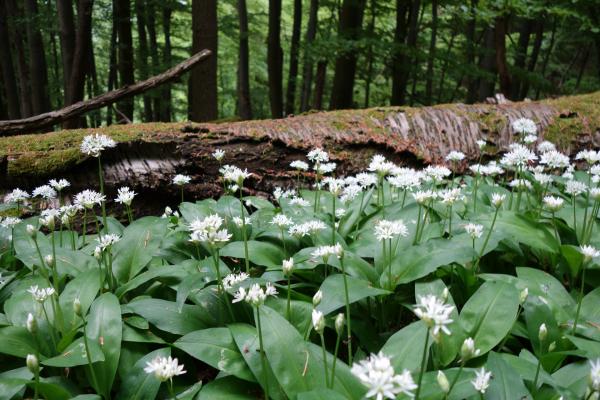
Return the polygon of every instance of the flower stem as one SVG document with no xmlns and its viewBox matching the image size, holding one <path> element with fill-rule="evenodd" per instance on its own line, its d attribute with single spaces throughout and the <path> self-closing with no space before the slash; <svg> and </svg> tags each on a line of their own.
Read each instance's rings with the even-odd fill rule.
<svg viewBox="0 0 600 400">
<path fill-rule="evenodd" d="M 240 185 L 240 201 L 242 224 L 242 233 L 244 244 L 245 266 L 245 272 L 248 273 L 249 271 L 249 259 L 248 244 L 246 228 L 245 209 L 243 202 L 243 189 Z"/>
<path fill-rule="evenodd" d="M 426 339 L 424 348 L 422 356 L 421 365 L 419 373 L 418 382 L 418 386 L 416 390 L 415 399 L 416 400 L 420 399 L 419 398 L 420 390 L 421 390 L 422 380 L 425 370 L 427 364 L 428 356 L 428 349 L 430 333 L 430 329 L 428 327 L 426 334 Z"/>
<path fill-rule="evenodd" d="M 101 158 L 99 155 L 98 160 L 99 181 L 100 183 L 100 191 L 103 196 L 105 195 L 104 190 L 104 183 L 102 166 L 101 162 Z M 106 205 L 104 199 L 101 203 L 102 212 L 103 230 L 106 234 L 107 230 L 107 226 Z"/>
<path fill-rule="evenodd" d="M 320 335 L 322 351 L 323 360 L 325 376 L 326 387 L 330 387 L 327 362 L 327 355 L 325 346 L 325 342 L 323 333 L 321 331 Z"/>
<path fill-rule="evenodd" d="M 337 334 L 336 343 L 335 347 L 333 360 L 332 365 L 331 377 L 330 384 L 330 388 L 334 388 L 333 387 L 335 383 L 335 372 L 337 359 L 338 357 L 339 347 L 341 340 L 341 334 Z"/>
<path fill-rule="evenodd" d="M 267 367 L 266 359 L 266 355 L 264 351 L 262 331 L 260 316 L 260 308 L 258 305 L 256 308 L 256 320 L 259 339 L 259 342 L 261 358 L 262 367 L 264 380 L 264 390 L 265 400 L 269 400 L 269 387 Z"/>
<path fill-rule="evenodd" d="M 448 399 L 461 374 L 463 370 L 464 366 L 464 362 L 461 363 L 461 364 L 458 372 L 452 381 L 447 393 L 446 394 L 445 398 Z"/>
<path fill-rule="evenodd" d="M 475 274 L 476 272 L 477 274 L 479 266 L 481 258 L 486 248 L 494 228 L 495 224 L 499 211 L 499 207 L 497 207 L 489 230 L 487 233 L 486 237 L 477 257 L 477 260 L 473 270 Z"/>
<path fill-rule="evenodd" d="M 92 379 L 92 383 L 94 386 L 94 388 L 97 392 L 99 389 L 99 387 L 95 372 L 92 363 L 89 347 L 87 336 L 86 323 L 85 317 L 81 316 L 82 321 L 83 325 L 83 333 L 84 343 L 86 354 L 86 356 Z M 109 397 L 111 396 L 106 396 Z"/>
<path fill-rule="evenodd" d="M 291 280 L 291 276 L 288 275 L 287 284 L 287 298 L 286 313 L 286 317 L 289 322 L 291 322 L 291 291 L 290 286 Z"/>
<path fill-rule="evenodd" d="M 342 254 L 340 261 L 342 271 L 344 286 L 345 303 L 347 318 L 347 333 L 348 361 L 348 365 L 352 365 L 352 349 L 351 326 L 351 321 L 350 306 L 347 280 L 344 263 L 344 258 Z"/>
<path fill-rule="evenodd" d="M 585 277 L 586 267 L 584 263 L 582 263 L 582 277 L 580 291 L 578 300 L 578 304 L 575 318 L 572 331 L 570 334 L 575 335 L 579 317 L 582 302 L 585 283 Z"/>
</svg>

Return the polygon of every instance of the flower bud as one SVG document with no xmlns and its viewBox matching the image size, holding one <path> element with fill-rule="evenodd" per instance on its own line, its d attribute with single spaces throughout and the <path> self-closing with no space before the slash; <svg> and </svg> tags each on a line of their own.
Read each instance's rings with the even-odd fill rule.
<svg viewBox="0 0 600 400">
<path fill-rule="evenodd" d="M 31 334 L 35 334 L 37 331 L 38 327 L 36 318 L 34 317 L 32 313 L 29 313 L 27 317 L 27 321 L 26 323 L 27 329 Z"/>
<path fill-rule="evenodd" d="M 288 276 L 292 274 L 291 273 L 294 267 L 294 262 L 293 258 L 291 258 L 287 260 L 283 260 L 282 268 L 284 275 Z"/>
<path fill-rule="evenodd" d="M 450 385 L 448 380 L 445 374 L 440 370 L 439 370 L 437 374 L 437 381 L 440 387 L 444 393 L 448 393 L 450 389 Z"/>
<path fill-rule="evenodd" d="M 54 257 L 51 255 L 49 254 L 44 257 L 44 260 L 48 266 L 49 267 L 53 267 L 54 265 Z"/>
<path fill-rule="evenodd" d="M 39 365 L 38 358 L 33 354 L 28 354 L 26 357 L 26 365 L 27 367 L 30 371 L 31 372 L 35 374 L 37 373 L 39 369 Z"/>
<path fill-rule="evenodd" d="M 443 301 L 446 302 L 449 296 L 449 291 L 447 287 L 445 287 L 442 293 L 442 297 L 441 295 Z"/>
<path fill-rule="evenodd" d="M 546 339 L 548 332 L 547 328 L 545 323 L 542 323 L 539 328 L 538 335 L 539 340 L 543 342 Z"/>
<path fill-rule="evenodd" d="M 523 304 L 526 300 L 528 296 L 528 288 L 524 288 L 520 293 L 520 297 L 519 298 L 520 304 Z"/>
<path fill-rule="evenodd" d="M 96 246 L 94 250 L 94 257 L 99 261 L 101 260 L 102 256 L 102 250 L 100 246 Z"/>
<path fill-rule="evenodd" d="M 73 309 L 75 314 L 80 317 L 82 316 L 82 309 L 81 304 L 79 298 L 76 298 L 73 302 Z"/>
<path fill-rule="evenodd" d="M 340 313 L 336 316 L 335 321 L 335 328 L 338 335 L 340 335 L 343 333 L 343 329 L 345 324 L 345 316 L 343 313 Z"/>
<path fill-rule="evenodd" d="M 480 350 L 479 349 L 475 349 L 475 344 L 473 339 L 469 337 L 469 338 L 465 339 L 461 347 L 461 358 L 462 362 L 465 362 L 475 357 L 479 356 L 480 352 Z"/>
<path fill-rule="evenodd" d="M 38 230 L 37 229 L 35 226 L 28 224 L 26 227 L 27 234 L 32 238 L 35 238 L 37 235 Z"/>
<path fill-rule="evenodd" d="M 313 302 L 313 306 L 316 307 L 319 305 L 322 299 L 322 295 L 323 295 L 321 290 L 318 290 L 313 297 L 312 302 Z"/>
<path fill-rule="evenodd" d="M 554 341 L 550 343 L 548 350 L 548 352 L 553 352 L 556 348 L 556 342 Z"/>
<path fill-rule="evenodd" d="M 325 326 L 325 322 L 323 313 L 322 312 L 315 309 L 313 309 L 312 314 L 312 321 L 313 327 L 317 333 L 322 334 L 324 330 Z"/>
</svg>

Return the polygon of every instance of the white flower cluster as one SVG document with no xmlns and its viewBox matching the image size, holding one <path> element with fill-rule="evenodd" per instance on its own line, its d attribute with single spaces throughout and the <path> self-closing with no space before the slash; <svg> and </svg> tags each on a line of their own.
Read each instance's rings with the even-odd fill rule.
<svg viewBox="0 0 600 400">
<path fill-rule="evenodd" d="M 248 172 L 247 169 L 242 170 L 236 166 L 229 165 L 225 165 L 220 169 L 220 173 L 223 175 L 223 179 L 227 182 L 229 182 L 242 187 L 243 181 L 252 175 Z"/>
<path fill-rule="evenodd" d="M 311 254 L 311 258 L 317 262 L 319 258 L 326 262 L 330 256 L 334 256 L 338 259 L 342 257 L 344 251 L 342 246 L 338 242 L 334 245 L 330 246 L 328 245 L 320 246 L 314 250 Z"/>
<path fill-rule="evenodd" d="M 408 236 L 408 230 L 406 226 L 402 220 L 388 221 L 390 220 L 381 220 L 376 223 L 374 230 L 375 236 L 378 241 L 389 240 L 399 236 L 405 237 Z"/>
<path fill-rule="evenodd" d="M 66 188 L 70 186 L 70 182 L 69 181 L 65 179 L 61 179 L 57 180 L 56 179 L 52 179 L 48 182 L 50 186 L 57 191 L 61 191 Z"/>
<path fill-rule="evenodd" d="M 120 236 L 116 234 L 106 234 L 96 239 L 98 242 L 98 246 L 101 251 L 105 251 L 110 248 L 120 240 Z"/>
<path fill-rule="evenodd" d="M 206 243 L 212 246 L 218 246 L 223 245 L 231 239 L 232 235 L 225 229 L 220 229 L 223 223 L 223 219 L 217 214 L 213 214 L 201 219 L 196 219 L 190 224 L 189 228 L 191 232 L 190 237 L 190 241 L 194 243 Z"/>
<path fill-rule="evenodd" d="M 118 191 L 117 196 L 115 200 L 117 203 L 123 204 L 127 206 L 130 206 L 133 200 L 136 195 L 137 194 L 128 187 L 122 187 L 118 189 Z"/>
<path fill-rule="evenodd" d="M 373 156 L 367 169 L 367 170 L 376 174 L 381 177 L 386 176 L 392 173 L 396 167 L 394 163 L 386 160 L 386 158 L 382 155 L 377 154 Z"/>
<path fill-rule="evenodd" d="M 483 232 L 483 225 L 471 223 L 464 225 L 464 228 L 467 233 L 472 239 L 476 239 L 481 237 Z"/>
<path fill-rule="evenodd" d="M 270 224 L 274 225 L 280 228 L 283 228 L 288 226 L 293 225 L 293 220 L 285 215 L 286 214 L 278 214 L 274 216 L 270 222 Z"/>
<path fill-rule="evenodd" d="M 381 352 L 377 354 L 373 354 L 368 358 L 352 365 L 351 372 L 369 389 L 364 397 L 378 400 L 389 399 L 395 399 L 400 394 L 404 394 L 410 397 L 414 397 L 413 391 L 418 389 L 409 371 L 405 370 L 400 374 L 396 374 L 389 358 Z"/>
<path fill-rule="evenodd" d="M 264 289 L 257 283 L 253 284 L 248 291 L 245 287 L 240 287 L 236 293 L 231 303 L 235 303 L 245 301 L 253 306 L 257 307 L 263 304 L 268 296 L 274 296 L 278 293 L 274 286 L 268 281 Z"/>
<path fill-rule="evenodd" d="M 512 122 L 512 127 L 515 132 L 519 134 L 526 135 L 535 135 L 537 132 L 537 127 L 534 121 L 530 119 L 526 118 L 519 118 Z"/>
<path fill-rule="evenodd" d="M 309 167 L 308 163 L 305 162 L 300 160 L 296 160 L 290 163 L 290 167 L 291 167 L 299 171 L 306 171 L 310 168 Z"/>
<path fill-rule="evenodd" d="M 326 228 L 326 224 L 320 220 L 313 220 L 299 224 L 290 226 L 288 233 L 293 236 L 302 237 L 312 235 Z"/>
<path fill-rule="evenodd" d="M 244 272 L 239 272 L 241 273 L 235 273 L 229 274 L 223 278 L 222 282 L 224 290 L 225 289 L 226 290 L 230 289 L 236 285 L 248 279 L 249 275 L 248 274 Z"/>
<path fill-rule="evenodd" d="M 441 332 L 450 335 L 451 333 L 447 326 L 454 321 L 450 317 L 450 315 L 454 309 L 454 306 L 448 305 L 443 301 L 434 295 L 431 294 L 423 296 L 419 296 L 418 300 L 418 304 L 415 305 L 414 311 L 415 315 L 425 322 L 432 331 L 433 338 L 438 337 Z"/>
<path fill-rule="evenodd" d="M 173 183 L 174 184 L 180 186 L 190 183 L 191 179 L 191 177 L 187 175 L 180 174 L 176 174 L 172 181 Z"/>
<path fill-rule="evenodd" d="M 151 361 L 146 363 L 144 370 L 147 374 L 153 374 L 159 381 L 164 382 L 171 379 L 175 376 L 181 375 L 187 373 L 184 369 L 184 365 L 179 365 L 177 358 L 167 357 L 163 357 L 159 356 Z"/>
<path fill-rule="evenodd" d="M 32 192 L 32 197 L 40 197 L 46 200 L 51 200 L 56 198 L 57 197 L 57 193 L 55 189 L 51 186 L 49 185 L 41 185 L 43 186 L 36 187 Z"/>
<path fill-rule="evenodd" d="M 475 389 L 477 391 L 484 395 L 489 386 L 489 382 L 491 378 L 491 372 L 487 371 L 483 368 L 476 370 L 476 374 L 475 379 L 471 381 L 471 383 Z"/>
<path fill-rule="evenodd" d="M 29 193 L 18 188 L 17 188 L 5 196 L 4 201 L 6 203 L 25 203 L 30 196 Z"/>
<path fill-rule="evenodd" d="M 39 288 L 38 285 L 33 285 L 26 291 L 29 292 L 32 296 L 32 297 L 36 302 L 41 303 L 45 303 L 46 299 L 53 295 L 55 293 L 55 289 L 51 287 L 45 288 Z"/>
<path fill-rule="evenodd" d="M 75 196 L 74 201 L 75 206 L 81 209 L 92 209 L 95 205 L 99 205 L 106 200 L 105 196 L 95 191 L 86 189 Z"/>
<path fill-rule="evenodd" d="M 107 148 L 111 148 L 116 147 L 116 142 L 112 139 L 105 135 L 95 134 L 91 135 L 85 136 L 81 144 L 80 148 L 81 152 L 87 155 L 95 157 L 99 157 L 102 151 Z"/>
</svg>

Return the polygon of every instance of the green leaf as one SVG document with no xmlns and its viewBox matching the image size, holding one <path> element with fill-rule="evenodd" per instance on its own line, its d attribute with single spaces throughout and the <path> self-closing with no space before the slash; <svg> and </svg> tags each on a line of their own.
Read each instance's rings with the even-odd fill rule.
<svg viewBox="0 0 600 400">
<path fill-rule="evenodd" d="M 279 268 L 281 265 L 284 258 L 283 252 L 281 248 L 271 243 L 255 241 L 248 241 L 248 253 L 249 261 L 257 265 L 269 268 Z M 221 256 L 243 259 L 245 258 L 244 241 L 237 241 L 228 244 L 219 251 Z"/>
<path fill-rule="evenodd" d="M 159 250 L 160 244 L 167 231 L 167 219 L 156 217 L 145 217 L 135 221 L 124 230 L 121 239 L 112 247 L 113 257 L 113 273 L 119 282 L 126 283 L 134 277 L 150 262 L 152 258 Z"/>
<path fill-rule="evenodd" d="M 407 368 L 410 371 L 415 372 L 419 370 L 425 345 L 427 330 L 427 326 L 421 321 L 416 321 L 406 326 L 390 337 L 381 350 L 385 354 L 389 356 L 395 371 L 402 371 Z M 431 345 L 431 340 L 429 340 L 428 348 Z"/>
<path fill-rule="evenodd" d="M 134 300 L 123 307 L 124 312 L 131 312 L 139 315 L 143 317 L 158 328 L 166 332 L 180 335 L 184 335 L 191 332 L 207 328 L 211 320 L 207 320 L 210 316 L 207 315 L 205 310 L 201 306 L 184 304 L 180 313 L 176 303 L 164 300 L 144 298 L 145 299 Z"/>
<path fill-rule="evenodd" d="M 7 371 L 0 373 L 0 400 L 9 400 L 13 398 L 26 384 L 29 381 L 33 378 L 33 374 L 25 367 L 20 368 Z"/>
<path fill-rule="evenodd" d="M 69 381 L 65 378 L 59 377 L 51 377 L 47 378 L 41 378 L 38 387 L 41 397 L 53 400 L 71 400 L 77 392 L 77 388 Z M 27 384 L 32 391 L 34 387 L 34 383 L 32 382 Z"/>
<path fill-rule="evenodd" d="M 231 376 L 214 380 L 203 386 L 198 395 L 197 400 L 256 400 L 256 388 L 243 381 Z"/>
<path fill-rule="evenodd" d="M 486 353 L 499 343 L 510 331 L 517 316 L 519 304 L 519 291 L 513 286 L 504 282 L 494 281 L 488 281 L 483 284 L 467 302 L 462 309 L 459 318 L 460 323 L 466 335 L 474 339 L 476 348 L 481 350 L 481 355 Z"/>
<path fill-rule="evenodd" d="M 100 288 L 100 271 L 96 268 L 84 274 L 80 274 L 79 276 L 68 283 L 60 295 L 59 300 L 63 316 L 63 322 L 68 329 L 80 322 L 78 317 L 76 318 L 73 307 L 73 303 L 75 299 L 79 299 L 83 315 L 86 315 L 88 310 L 96 296 Z"/>
<path fill-rule="evenodd" d="M 151 400 L 156 398 L 161 383 L 153 374 L 149 374 L 144 371 L 147 363 L 158 357 L 166 357 L 171 355 L 170 348 L 162 348 L 147 354 L 140 358 L 128 372 L 123 380 L 116 398 L 118 400 Z"/>
<path fill-rule="evenodd" d="M 11 326 L 0 329 L 0 353 L 14 356 L 24 358 L 29 354 L 36 354 L 36 344 L 32 336 L 25 327 L 17 326 Z"/>
<path fill-rule="evenodd" d="M 44 365 L 54 367 L 63 367 L 63 368 L 79 366 L 88 364 L 88 358 L 87 360 L 85 345 L 83 337 L 81 337 L 69 345 L 60 355 L 46 360 L 41 363 Z M 95 363 L 101 361 L 105 361 L 105 357 L 103 353 L 102 349 L 98 343 L 94 341 L 88 340 L 88 344 L 89 352 L 92 363 Z"/>
<path fill-rule="evenodd" d="M 488 355 L 487 367 L 492 373 L 493 378 L 486 394 L 486 398 L 511 400 L 514 399 L 532 399 L 531 395 L 525 386 L 518 372 L 511 367 L 499 354 L 492 352 Z"/>
<path fill-rule="evenodd" d="M 317 309 L 326 315 L 345 305 L 344 278 L 342 274 L 335 274 L 327 277 L 321 285 L 320 289 L 323 294 L 322 300 Z M 346 276 L 348 288 L 349 303 L 353 303 L 367 297 L 373 297 L 389 293 L 389 291 L 371 287 L 369 282 L 349 276 Z"/>
<path fill-rule="evenodd" d="M 449 239 L 433 239 L 425 243 L 411 247 L 397 255 L 392 262 L 392 276 L 394 287 L 400 284 L 408 283 L 423 277 L 433 272 L 441 266 L 453 263 L 459 263 L 463 264 L 472 260 L 475 255 L 472 245 L 466 243 L 460 239 L 455 238 Z M 388 276 L 387 269 L 381 274 L 381 283 L 382 287 L 387 287 Z"/>
<path fill-rule="evenodd" d="M 322 388 L 320 389 L 313 390 L 309 392 L 300 393 L 297 398 L 299 400 L 345 400 L 346 398 L 341 394 L 330 389 L 324 389 Z"/>
<path fill-rule="evenodd" d="M 529 247 L 554 253 L 558 252 L 559 246 L 552 232 L 544 225 L 522 214 L 509 211 L 501 211 L 498 215 L 494 228 L 495 231 L 503 235 L 510 240 L 527 245 Z"/>
<path fill-rule="evenodd" d="M 541 296 L 548 304 L 552 310 L 556 318 L 558 323 L 566 322 L 574 312 L 576 304 L 560 281 L 551 275 L 541 270 L 532 268 L 518 267 L 516 271 L 518 278 L 525 284 L 529 291 L 529 296 Z"/>
<path fill-rule="evenodd" d="M 118 366 L 121 349 L 122 330 L 121 309 L 119 302 L 116 296 L 111 293 L 105 293 L 94 301 L 91 306 L 90 312 L 87 318 L 87 333 L 88 341 L 99 344 L 104 354 L 105 361 L 97 363 L 93 366 L 99 385 L 98 392 L 108 394 L 111 390 Z"/>
<path fill-rule="evenodd" d="M 583 299 L 581 305 L 581 315 L 585 316 L 586 319 L 593 321 L 600 324 L 600 307 L 597 305 L 600 304 L 600 287 L 593 290 L 586 295 Z"/>
<path fill-rule="evenodd" d="M 228 328 L 211 328 L 192 332 L 178 339 L 173 345 L 199 360 L 219 370 L 235 376 L 241 379 L 251 381 L 255 381 L 254 377 L 245 362 L 234 341 Z"/>
</svg>

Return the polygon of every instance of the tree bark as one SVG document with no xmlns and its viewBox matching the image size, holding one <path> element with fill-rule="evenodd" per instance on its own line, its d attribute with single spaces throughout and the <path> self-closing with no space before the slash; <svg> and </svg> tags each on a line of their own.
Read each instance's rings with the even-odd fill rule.
<svg viewBox="0 0 600 400">
<path fill-rule="evenodd" d="M 478 0 L 470 0 L 469 17 L 467 24 L 466 34 L 466 61 L 469 69 L 467 75 L 467 91 L 466 102 L 470 104 L 475 102 L 477 100 L 478 84 L 478 79 L 475 73 L 477 68 L 476 59 L 476 42 L 475 40 L 477 23 L 476 12 Z"/>
<path fill-rule="evenodd" d="M 67 100 L 67 96 L 70 91 L 69 86 L 71 78 L 71 69 L 73 65 L 73 60 L 75 49 L 76 34 L 72 0 L 57 0 L 56 5 L 59 19 L 59 23 L 61 50 L 61 54 L 63 70 L 63 81 L 64 105 L 68 105 Z"/>
<path fill-rule="evenodd" d="M 408 28 L 408 18 L 407 13 L 409 12 L 411 0 L 396 0 L 396 24 L 394 38 L 394 43 L 392 55 L 392 84 L 391 105 L 402 105 L 405 99 L 404 94 L 406 87 L 406 81 L 403 80 L 403 75 L 407 73 L 407 67 L 406 62 L 407 58 L 405 45 Z"/>
<path fill-rule="evenodd" d="M 115 0 L 114 18 L 116 18 L 118 43 L 118 67 L 120 82 L 121 86 L 134 84 L 134 62 L 132 36 L 131 15 L 131 9 L 130 0 Z M 132 97 L 118 103 L 117 108 L 128 120 L 133 121 L 134 105 Z"/>
<path fill-rule="evenodd" d="M 299 55 L 302 18 L 302 0 L 294 0 L 294 16 L 292 34 L 290 52 L 290 61 L 286 99 L 285 112 L 287 116 L 295 113 L 295 104 L 298 75 Z"/>
<path fill-rule="evenodd" d="M 314 62 L 314 58 L 311 53 L 311 47 L 313 44 L 316 36 L 318 19 L 319 0 L 310 0 L 309 16 L 304 45 L 302 82 L 301 101 L 301 105 L 300 110 L 303 112 L 308 111 L 310 107 L 310 99 L 312 91 L 313 76 Z"/>
<path fill-rule="evenodd" d="M 358 56 L 357 42 L 360 38 L 366 0 L 344 0 L 340 10 L 338 34 L 341 40 L 346 43 L 343 50 L 339 50 L 336 60 L 330 104 L 330 110 L 353 108 L 354 104 L 353 99 L 354 85 Z"/>
<path fill-rule="evenodd" d="M 237 0 L 237 6 L 239 26 L 239 44 L 237 74 L 237 115 L 243 120 L 247 120 L 252 119 L 252 110 L 250 92 L 249 56 L 249 45 L 248 14 L 246 0 Z"/>
<path fill-rule="evenodd" d="M 213 55 L 207 62 L 200 65 L 191 72 L 189 88 L 190 89 L 189 96 L 190 120 L 195 121 L 208 121 L 218 119 L 218 114 L 217 57 L 218 37 L 217 14 L 217 0 L 192 0 L 192 27 L 193 31 L 192 44 L 192 52 L 194 53 L 205 48 L 211 51 Z"/>
<path fill-rule="evenodd" d="M 527 73 L 528 75 L 522 84 L 521 91 L 519 98 L 524 99 L 527 95 L 529 91 L 530 81 L 531 77 L 534 73 L 537 62 L 541 48 L 543 40 L 544 32 L 544 21 L 540 18 L 535 24 L 535 36 L 533 46 L 527 68 Z"/>
<path fill-rule="evenodd" d="M 496 53 L 496 65 L 498 73 L 500 87 L 500 91 L 506 98 L 510 98 L 511 94 L 511 86 L 512 82 L 508 67 L 506 51 L 506 37 L 508 21 L 508 17 L 505 15 L 501 15 L 495 19 L 494 42 Z"/>
<path fill-rule="evenodd" d="M 160 70 L 160 64 L 156 28 L 156 8 L 154 0 L 146 0 L 146 8 L 145 13 L 146 19 L 145 23 L 148 35 L 149 56 L 151 60 L 151 64 L 148 68 L 148 75 L 156 75 Z M 148 96 L 152 102 L 152 120 L 157 121 L 161 120 L 160 113 L 161 115 L 162 99 L 159 91 L 150 91 Z M 164 68 L 171 67 L 170 62 Z"/>
<path fill-rule="evenodd" d="M 281 16 L 282 8 L 281 0 L 269 0 L 269 19 L 268 28 L 267 51 L 267 65 L 271 114 L 273 118 L 279 118 L 283 116 L 283 90 L 282 86 L 283 72 L 283 51 L 281 47 L 281 40 L 280 36 L 281 28 Z"/>
<path fill-rule="evenodd" d="M 421 5 L 420 0 L 412 0 L 409 10 L 406 43 L 403 51 L 404 53 L 401 57 L 401 66 L 398 80 L 397 97 L 396 99 L 392 98 L 392 105 L 401 105 L 406 104 L 408 83 L 412 72 L 416 69 L 414 65 L 417 41 L 418 37 L 418 30 L 420 9 Z"/>
<path fill-rule="evenodd" d="M 451 58 L 452 52 L 457 34 L 457 29 L 451 29 L 451 37 L 446 50 L 442 67 L 441 66 L 440 81 L 437 96 L 436 102 L 440 104 L 443 100 L 442 99 L 445 82 L 445 78 L 449 63 Z"/>
<path fill-rule="evenodd" d="M 17 119 L 21 117 L 19 98 L 17 88 L 17 81 L 14 69 L 10 45 L 10 40 L 6 20 L 6 12 L 3 6 L 0 9 L 0 66 L 2 74 L 4 93 L 4 97 L 6 101 L 7 113 L 9 119 Z"/>
<path fill-rule="evenodd" d="M 540 72 L 541 76 L 545 78 L 546 69 L 548 65 L 554 47 L 556 31 L 558 22 L 557 17 L 554 17 L 551 33 L 550 40 L 548 47 L 546 50 L 545 54 Z M 538 87 L 536 91 L 535 100 L 539 99 L 541 89 Z"/>
<path fill-rule="evenodd" d="M 171 25 L 172 5 L 170 1 L 171 0 L 163 2 L 162 15 L 164 39 L 163 60 L 163 64 L 165 67 L 171 67 L 172 61 L 171 34 Z M 167 122 L 171 120 L 171 84 L 167 82 L 161 87 L 160 116 L 160 121 L 165 121 Z"/>
<path fill-rule="evenodd" d="M 371 12 L 371 16 L 367 30 L 367 37 L 369 41 L 367 52 L 367 68 L 365 80 L 365 89 L 364 108 L 368 108 L 370 101 L 370 90 L 372 79 L 374 61 L 374 57 L 373 46 L 372 41 L 376 40 L 374 34 L 375 28 L 376 14 L 376 0 L 371 0 L 369 8 Z"/>
<path fill-rule="evenodd" d="M 497 72 L 497 65 L 496 63 L 494 33 L 495 29 L 492 27 L 486 27 L 484 33 L 484 43 L 479 63 L 479 67 L 483 75 L 480 77 L 478 85 L 478 100 L 483 101 L 487 98 L 494 95 L 494 91 Z"/>
<path fill-rule="evenodd" d="M 29 56 L 31 87 L 31 91 L 28 95 L 32 97 L 32 113 L 39 114 L 50 110 L 50 103 L 48 87 L 47 64 L 42 37 L 39 28 L 40 24 L 37 7 L 37 0 L 25 0 L 24 5 L 26 20 L 26 27 Z"/>
<path fill-rule="evenodd" d="M 29 68 L 25 54 L 25 44 L 23 38 L 24 33 L 21 29 L 23 25 L 23 16 L 15 1 L 16 0 L 5 0 L 5 4 L 7 13 L 7 21 L 14 51 L 17 55 L 16 67 L 19 80 L 21 117 L 27 117 L 32 115 L 32 110 L 29 72 Z"/>
<path fill-rule="evenodd" d="M 313 102 L 313 109 L 320 110 L 324 109 L 323 104 L 323 100 L 326 80 L 327 60 L 320 60 L 317 64 L 315 82 L 315 86 Z"/>
<path fill-rule="evenodd" d="M 207 60 L 212 53 L 207 50 L 203 50 L 174 67 L 160 74 L 143 81 L 114 90 L 88 100 L 79 102 L 61 109 L 27 118 L 16 120 L 0 121 L 0 136 L 4 136 L 17 135 L 22 133 L 33 132 L 50 127 L 54 125 L 79 116 L 87 112 L 98 109 L 122 100 L 140 94 L 157 87 L 167 82 L 173 81 L 202 61 Z"/>
<path fill-rule="evenodd" d="M 438 0 L 432 0 L 432 14 L 431 31 L 431 35 L 428 58 L 426 77 L 425 104 L 430 106 L 432 102 L 433 90 L 433 72 L 436 53 L 437 28 L 438 26 Z"/>
<path fill-rule="evenodd" d="M 517 45 L 516 54 L 514 62 L 514 77 L 511 89 L 511 100 L 519 100 L 523 83 L 527 80 L 525 68 L 531 33 L 533 29 L 534 21 L 530 19 L 526 19 L 521 22 L 521 25 L 519 31 L 519 40 Z"/>
<path fill-rule="evenodd" d="M 112 25 L 109 54 L 109 66 L 107 86 L 107 90 L 110 91 L 118 86 L 117 63 L 117 48 L 118 44 L 117 39 L 117 32 L 118 28 L 116 19 L 113 15 Z M 107 108 L 107 124 L 108 126 L 112 125 L 112 116 L 113 112 L 112 106 Z M 116 0 L 112 0 L 113 13 L 116 8 Z"/>
<path fill-rule="evenodd" d="M 146 18 L 146 12 L 148 5 L 145 0 L 135 0 L 136 21 L 138 37 L 138 47 L 137 62 L 139 74 L 139 79 L 143 80 L 147 79 L 149 73 L 148 58 L 149 51 L 148 50 L 148 41 L 146 33 L 146 27 L 147 23 Z M 153 121 L 152 100 L 148 92 L 147 91 L 143 96 L 143 122 Z"/>
</svg>

